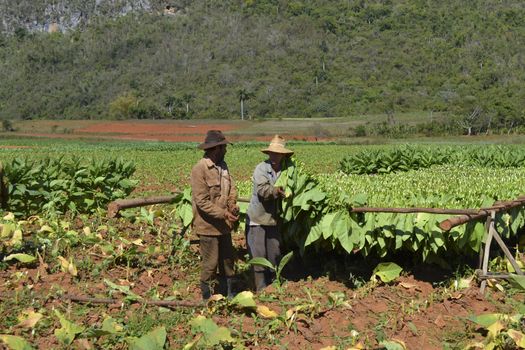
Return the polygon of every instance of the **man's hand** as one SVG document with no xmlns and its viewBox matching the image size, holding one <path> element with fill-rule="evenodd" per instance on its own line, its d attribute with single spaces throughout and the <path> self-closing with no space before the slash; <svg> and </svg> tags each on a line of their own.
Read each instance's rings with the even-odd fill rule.
<svg viewBox="0 0 525 350">
<path fill-rule="evenodd" d="M 238 216 L 240 212 L 240 210 L 239 206 L 235 204 L 235 205 L 232 206 L 229 210 L 233 215 Z"/>
<path fill-rule="evenodd" d="M 286 197 L 285 192 L 285 190 L 281 187 L 275 187 L 275 193 L 277 198 L 284 198 Z"/>
<path fill-rule="evenodd" d="M 227 210 L 226 209 L 224 216 L 225 220 L 231 222 L 235 222 L 239 220 L 239 216 L 234 214 Z"/>
</svg>

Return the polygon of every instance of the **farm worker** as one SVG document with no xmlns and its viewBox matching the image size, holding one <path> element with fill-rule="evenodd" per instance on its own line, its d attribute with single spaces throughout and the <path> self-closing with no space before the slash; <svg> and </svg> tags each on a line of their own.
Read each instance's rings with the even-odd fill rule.
<svg viewBox="0 0 525 350">
<path fill-rule="evenodd" d="M 285 148 L 285 139 L 279 135 L 275 135 L 267 148 L 260 150 L 264 153 L 268 155 L 268 159 L 258 164 L 255 169 L 253 175 L 253 190 L 249 205 L 247 212 L 247 241 L 248 251 L 251 257 L 261 257 L 265 258 L 275 266 L 279 263 L 281 256 L 281 236 L 278 230 L 278 201 L 285 196 L 285 190 L 281 187 L 275 187 L 274 185 L 281 172 L 281 167 L 283 159 L 292 155 L 294 152 Z M 268 268 L 257 265 L 253 267 L 255 286 L 256 290 L 260 291 L 273 281 L 274 275 Z"/>
<path fill-rule="evenodd" d="M 191 174 L 192 202 L 194 219 L 192 224 L 193 230 L 199 237 L 200 241 L 201 266 L 200 285 L 203 299 L 207 299 L 213 294 L 218 293 L 232 297 L 232 284 L 234 272 L 233 250 L 231 236 L 232 224 L 239 219 L 238 215 L 239 209 L 236 202 L 237 193 L 231 176 L 224 158 L 228 142 L 220 130 L 209 130 L 206 135 L 205 141 L 197 147 L 205 151 L 204 155 L 193 168 Z"/>
</svg>

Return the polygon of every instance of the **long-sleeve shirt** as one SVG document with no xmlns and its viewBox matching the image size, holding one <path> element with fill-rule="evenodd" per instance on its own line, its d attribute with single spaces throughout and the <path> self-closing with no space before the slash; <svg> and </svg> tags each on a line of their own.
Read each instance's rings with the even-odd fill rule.
<svg viewBox="0 0 525 350">
<path fill-rule="evenodd" d="M 258 225 L 273 226 L 277 225 L 277 213 L 278 195 L 274 185 L 280 173 L 273 170 L 269 161 L 268 160 L 258 164 L 255 169 L 252 180 L 253 182 L 253 189 L 252 194 L 247 212 L 251 225 Z"/>
<path fill-rule="evenodd" d="M 194 218 L 192 226 L 195 233 L 201 235 L 217 236 L 223 234 L 227 234 L 231 232 L 231 224 L 224 217 L 227 208 L 233 207 L 236 203 L 237 192 L 225 162 L 216 164 L 208 158 L 202 158 L 193 168 L 191 173 L 192 201 L 192 205 Z"/>
</svg>

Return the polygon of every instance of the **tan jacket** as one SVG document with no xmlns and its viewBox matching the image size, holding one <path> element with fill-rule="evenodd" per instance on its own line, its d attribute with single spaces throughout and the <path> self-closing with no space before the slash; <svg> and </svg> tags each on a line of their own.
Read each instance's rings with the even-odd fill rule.
<svg viewBox="0 0 525 350">
<path fill-rule="evenodd" d="M 193 168 L 191 173 L 192 203 L 194 219 L 192 225 L 194 233 L 201 235 L 206 235 L 215 236 L 230 233 L 232 224 L 226 221 L 224 217 L 227 208 L 232 208 L 236 203 L 237 192 L 225 162 L 216 165 L 208 158 L 202 158 Z"/>
</svg>

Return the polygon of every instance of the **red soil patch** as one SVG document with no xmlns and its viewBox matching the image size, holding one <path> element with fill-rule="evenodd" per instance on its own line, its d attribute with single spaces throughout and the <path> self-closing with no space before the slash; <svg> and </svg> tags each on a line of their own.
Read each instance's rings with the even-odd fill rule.
<svg viewBox="0 0 525 350">
<path fill-rule="evenodd" d="M 276 133 L 281 133 L 289 140 L 312 141 L 324 141 L 329 140 L 301 134 L 291 134 L 284 130 L 260 132 L 253 136 L 253 131 L 243 134 L 243 129 L 250 128 L 252 124 L 233 121 L 214 121 L 210 122 L 197 120 L 193 121 L 169 121 L 163 120 L 161 121 L 42 121 L 34 122 L 35 124 L 26 125 L 13 135 L 31 137 L 70 139 L 130 140 L 135 141 L 195 142 L 202 142 L 207 131 L 214 129 L 222 130 L 230 141 L 236 142 L 243 141 L 268 141 Z"/>
<path fill-rule="evenodd" d="M 131 122 L 127 121 L 125 122 L 105 122 L 78 129 L 75 132 L 82 133 L 86 133 L 109 134 L 107 133 L 134 135 L 171 135 L 172 137 L 175 135 L 205 135 L 208 130 L 215 129 L 221 130 L 225 132 L 240 128 L 240 125 L 229 124 L 225 123 L 195 124 L 186 124 L 186 125 L 166 123 L 151 123 Z"/>
<path fill-rule="evenodd" d="M 163 135 L 135 134 L 113 135 L 109 134 L 105 135 L 85 133 L 81 134 L 76 133 L 68 134 L 38 133 L 18 133 L 17 135 L 21 136 L 62 139 L 90 139 L 113 140 L 147 141 L 157 141 L 180 142 L 202 142 L 204 138 L 204 135 Z"/>
<path fill-rule="evenodd" d="M 351 308 L 340 308 L 328 310 L 320 316 L 297 321 L 297 332 L 290 332 L 284 336 L 282 342 L 296 348 L 303 346 L 318 348 L 334 345 L 334 338 L 345 338 L 350 336 L 351 329 L 357 331 L 360 335 L 361 342 L 367 338 L 374 349 L 378 346 L 376 333 L 381 332 L 388 339 L 398 339 L 403 341 L 409 349 L 442 349 L 442 338 L 449 332 L 465 332 L 469 324 L 466 320 L 468 316 L 500 311 L 494 304 L 480 295 L 478 287 L 473 286 L 460 292 L 440 294 L 439 290 L 434 289 L 430 283 L 417 280 L 412 276 L 400 277 L 398 284 L 377 286 L 373 291 L 359 295 L 354 291 L 348 289 L 340 283 L 323 278 L 312 281 L 289 282 L 287 290 L 295 300 L 301 299 L 302 290 L 309 289 L 314 295 L 315 291 L 326 296 L 330 292 L 342 292 L 346 294 Z M 321 305 L 326 305 L 327 301 L 321 298 Z"/>
<path fill-rule="evenodd" d="M 146 141 L 186 142 L 202 142 L 204 139 L 205 131 L 201 134 L 145 134 L 141 133 L 123 134 L 109 134 L 98 133 L 100 134 L 84 133 L 80 134 L 75 132 L 70 134 L 40 133 L 15 133 L 19 136 L 66 139 L 92 139 L 115 140 Z M 248 135 L 229 135 L 226 131 L 226 135 L 229 140 L 233 142 L 248 141 L 268 141 L 271 139 L 271 135 L 260 135 L 256 136 Z M 312 136 L 298 135 L 292 135 L 283 133 L 288 140 L 301 141 L 308 141 L 312 142 L 321 141 L 327 141 L 330 139 L 320 139 Z"/>
</svg>

